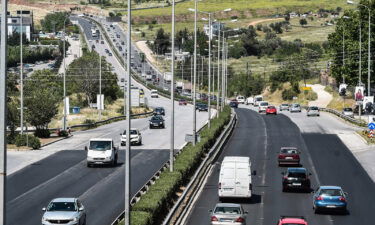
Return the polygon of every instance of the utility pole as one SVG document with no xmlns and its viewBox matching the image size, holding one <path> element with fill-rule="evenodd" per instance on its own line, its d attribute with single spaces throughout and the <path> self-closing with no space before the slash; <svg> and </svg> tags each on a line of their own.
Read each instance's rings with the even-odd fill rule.
<svg viewBox="0 0 375 225">
<path fill-rule="evenodd" d="M 64 27 L 63 44 L 63 72 L 64 70 L 63 79 L 63 86 L 64 104 L 64 108 L 63 125 L 63 130 L 66 130 L 67 128 L 67 104 L 66 87 L 66 48 L 65 44 L 66 40 L 66 25 L 65 25 L 67 17 L 64 20 Z"/>
<path fill-rule="evenodd" d="M 24 128 L 24 105 L 23 86 L 23 12 L 24 11 L 20 10 L 21 14 L 20 19 L 20 103 L 20 109 L 21 111 L 20 120 L 21 134 L 23 134 Z"/>
<path fill-rule="evenodd" d="M 6 174 L 7 157 L 6 132 L 6 106 L 7 94 L 6 90 L 7 72 L 7 14 L 7 0 L 1 0 L 1 39 L 0 66 L 1 72 L 0 81 L 0 177 L 0 186 L 1 194 L 0 198 L 1 202 L 0 207 L 0 223 L 4 225 L 6 224 Z"/>
<path fill-rule="evenodd" d="M 371 11 L 367 6 L 368 11 L 369 11 L 368 28 L 368 93 L 367 91 L 369 97 L 371 94 L 370 83 L 371 79 Z"/>
<path fill-rule="evenodd" d="M 99 107 L 99 120 L 101 120 L 102 112 L 102 104 L 103 106 L 102 97 L 102 71 L 101 60 L 102 62 L 101 57 L 101 56 L 99 53 L 99 104 L 100 102 Z"/>
<path fill-rule="evenodd" d="M 209 13 L 209 44 L 209 53 L 208 70 L 208 128 L 210 128 L 211 124 L 211 50 L 212 32 L 211 15 L 211 13 Z"/>
<path fill-rule="evenodd" d="M 224 105 L 224 100 L 225 102 L 224 95 L 224 81 L 225 65 L 225 36 L 223 32 L 223 36 L 222 51 L 223 51 L 222 56 L 222 69 L 221 80 L 222 78 L 221 85 L 222 83 L 221 88 L 221 93 L 222 91 L 221 95 L 222 97 L 221 106 L 220 110 L 223 111 Z"/>
<path fill-rule="evenodd" d="M 127 92 L 126 104 L 127 108 L 126 115 L 126 135 L 127 139 L 126 141 L 125 164 L 125 211 L 124 215 L 125 225 L 131 225 L 130 216 L 130 177 L 131 173 L 130 168 L 131 168 L 130 163 L 131 163 L 130 156 L 131 147 L 130 136 L 131 120 L 130 116 L 131 106 L 131 69 L 130 65 L 131 61 L 131 0 L 128 0 L 127 7 L 128 14 L 128 18 L 127 25 L 128 23 L 127 44 L 127 84 L 127 88 L 126 92 Z"/>
<path fill-rule="evenodd" d="M 197 2 L 199 0 L 194 0 L 195 7 L 194 16 L 194 58 L 194 78 L 193 101 L 193 146 L 197 145 L 196 144 L 196 85 L 197 67 L 197 11 L 198 13 Z"/>
<path fill-rule="evenodd" d="M 221 25 L 219 22 L 218 35 L 218 48 L 217 65 L 217 97 L 217 108 L 216 106 L 217 113 L 217 117 L 219 117 L 220 112 L 219 108 L 220 96 L 220 46 L 221 48 L 220 42 L 221 36 L 220 38 L 221 30 Z"/>
<path fill-rule="evenodd" d="M 175 66 L 175 0 L 172 0 L 172 52 L 171 54 L 172 58 L 171 69 L 172 73 L 171 84 L 171 116 L 170 143 L 170 172 L 173 172 L 174 160 L 174 107 L 174 86 Z"/>
</svg>

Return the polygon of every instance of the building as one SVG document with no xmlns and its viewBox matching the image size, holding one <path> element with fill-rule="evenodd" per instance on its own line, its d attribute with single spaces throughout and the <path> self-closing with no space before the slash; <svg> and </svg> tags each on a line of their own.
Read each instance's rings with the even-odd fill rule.
<svg viewBox="0 0 375 225">
<path fill-rule="evenodd" d="M 14 16 L 10 15 L 9 11 L 8 14 L 8 18 L 7 22 L 8 30 L 8 36 L 10 36 L 14 33 L 20 33 L 21 27 L 21 17 L 22 19 L 22 33 L 26 35 L 26 39 L 31 42 L 32 37 L 34 24 L 33 23 L 33 15 L 31 11 L 27 11 L 23 10 L 23 11 L 18 10 L 16 15 Z"/>
<path fill-rule="evenodd" d="M 211 30 L 212 32 L 212 36 L 213 36 L 217 35 L 219 30 L 224 30 L 225 25 L 224 23 L 216 22 L 212 22 L 212 26 Z M 206 35 L 209 36 L 209 24 L 205 24 L 203 28 Z"/>
</svg>

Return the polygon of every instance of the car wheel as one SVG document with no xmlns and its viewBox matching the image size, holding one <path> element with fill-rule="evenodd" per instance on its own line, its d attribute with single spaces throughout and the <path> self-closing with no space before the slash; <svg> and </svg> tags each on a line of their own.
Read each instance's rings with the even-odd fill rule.
<svg viewBox="0 0 375 225">
<path fill-rule="evenodd" d="M 117 166 L 118 160 L 118 155 L 116 155 L 114 161 L 114 166 Z"/>
<path fill-rule="evenodd" d="M 152 126 L 149 126 L 149 129 L 152 129 Z"/>
<path fill-rule="evenodd" d="M 123 143 L 119 144 L 122 146 L 125 146 L 125 144 Z"/>
<path fill-rule="evenodd" d="M 320 210 L 317 208 L 315 208 L 314 211 L 315 214 L 319 214 Z"/>
<path fill-rule="evenodd" d="M 141 140 L 138 144 L 138 145 L 142 145 L 142 141 Z"/>
<path fill-rule="evenodd" d="M 287 188 L 285 187 L 283 187 L 282 190 L 282 192 L 287 192 Z"/>
<path fill-rule="evenodd" d="M 87 167 L 91 167 L 91 164 L 87 162 Z"/>
</svg>

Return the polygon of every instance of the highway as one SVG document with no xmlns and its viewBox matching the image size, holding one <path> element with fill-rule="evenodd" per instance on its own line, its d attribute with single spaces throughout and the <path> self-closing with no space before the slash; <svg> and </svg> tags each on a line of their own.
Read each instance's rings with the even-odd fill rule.
<svg viewBox="0 0 375 225">
<path fill-rule="evenodd" d="M 73 137 L 47 146 L 40 151 L 20 152 L 8 152 L 9 172 L 7 179 L 7 225 L 35 225 L 40 224 L 42 213 L 41 209 L 47 205 L 53 198 L 62 197 L 79 197 L 87 209 L 87 223 L 91 225 L 108 225 L 124 210 L 124 152 L 125 147 L 120 148 L 119 165 L 114 168 L 108 167 L 86 168 L 84 146 L 88 144 L 89 138 L 113 138 L 117 147 L 120 142 L 120 134 L 125 130 L 125 121 L 119 121 L 90 130 L 75 132 Z M 163 106 L 166 111 L 166 129 L 149 129 L 148 118 L 132 120 L 132 127 L 138 128 L 142 132 L 143 141 L 142 146 L 132 146 L 131 163 L 131 191 L 132 195 L 142 187 L 146 182 L 169 158 L 170 137 L 169 132 L 171 113 L 171 105 L 170 100 L 162 97 L 151 99 L 149 91 L 144 88 L 148 102 L 151 107 Z M 184 144 L 185 134 L 192 132 L 193 105 L 181 106 L 175 103 L 175 147 L 177 152 Z M 209 115 L 205 112 L 197 112 L 197 128 L 203 127 Z M 113 66 L 115 71 L 122 75 L 123 70 L 118 61 L 113 58 L 105 57 Z M 105 44 L 95 44 L 99 54 L 105 54 L 104 49 L 109 47 Z M 135 86 L 143 87 L 139 84 L 134 83 Z"/>
<path fill-rule="evenodd" d="M 373 202 L 375 198 L 375 186 L 373 182 L 352 154 L 336 135 L 322 132 L 301 132 L 300 128 L 291 120 L 289 116 L 295 121 L 305 119 L 304 125 L 311 124 L 315 126 L 320 118 L 307 118 L 305 113 L 292 115 L 280 114 L 276 116 L 270 115 L 260 115 L 256 112 L 247 108 L 240 108 L 236 110 L 238 117 L 237 127 L 219 158 L 217 162 L 221 162 L 224 156 L 250 156 L 252 163 L 252 169 L 258 171 L 253 181 L 254 195 L 250 202 L 240 200 L 248 214 L 246 224 L 275 224 L 280 215 L 292 215 L 305 216 L 311 225 L 344 225 L 354 224 L 369 225 L 374 224 L 372 214 L 375 209 Z M 349 195 L 348 199 L 349 205 L 349 215 L 329 214 L 315 215 L 312 209 L 312 193 L 282 193 L 281 172 L 285 171 L 287 167 L 277 167 L 277 153 L 282 146 L 296 146 L 302 151 L 302 165 L 312 173 L 312 188 L 316 189 L 318 185 L 340 185 Z M 219 201 L 217 194 L 219 169 L 221 165 L 216 165 L 209 177 L 194 208 L 190 214 L 187 224 L 193 225 L 210 224 L 209 212 Z"/>
</svg>

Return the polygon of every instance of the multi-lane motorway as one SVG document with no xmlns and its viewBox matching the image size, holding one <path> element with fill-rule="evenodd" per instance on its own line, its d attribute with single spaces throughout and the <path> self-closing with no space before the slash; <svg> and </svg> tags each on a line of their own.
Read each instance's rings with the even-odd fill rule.
<svg viewBox="0 0 375 225">
<path fill-rule="evenodd" d="M 235 111 L 239 117 L 236 129 L 218 160 L 220 163 L 224 156 L 247 156 L 251 158 L 253 169 L 258 172 L 253 181 L 254 196 L 250 202 L 239 201 L 249 213 L 247 217 L 247 224 L 275 224 L 280 215 L 305 216 L 311 225 L 342 225 L 351 224 L 370 225 L 375 223 L 372 215 L 375 210 L 373 202 L 375 198 L 375 186 L 373 182 L 352 154 L 336 135 L 322 132 L 302 132 L 298 126 L 318 125 L 320 119 L 326 120 L 330 118 L 330 125 L 335 119 L 330 116 L 322 115 L 328 118 L 307 118 L 305 113 L 291 115 L 290 113 L 280 114 L 276 116 L 270 115 L 261 115 L 249 108 L 240 108 Z M 349 195 L 348 199 L 349 205 L 349 215 L 333 214 L 315 215 L 312 209 L 312 193 L 282 193 L 282 177 L 281 172 L 285 171 L 287 167 L 278 167 L 277 160 L 277 153 L 282 146 L 294 146 L 300 148 L 302 157 L 302 166 L 308 169 L 312 174 L 312 188 L 316 189 L 320 185 L 340 185 Z M 208 179 L 197 202 L 188 219 L 189 225 L 210 224 L 210 218 L 208 210 L 212 209 L 219 201 L 217 193 L 218 187 L 218 180 L 220 165 L 216 165 Z M 297 125 L 289 117 L 296 121 L 308 121 Z M 325 131 L 318 127 L 317 131 Z M 344 125 L 333 125 L 336 126 L 345 127 Z"/>
<path fill-rule="evenodd" d="M 121 147 L 118 167 L 86 168 L 84 147 L 88 142 L 90 138 L 113 138 L 117 146 L 120 141 L 120 134 L 125 128 L 125 121 L 120 121 L 91 130 L 75 132 L 73 137 L 53 144 L 35 152 L 9 152 L 8 157 L 11 174 L 7 178 L 7 225 L 33 225 L 40 224 L 42 213 L 41 209 L 47 205 L 52 198 L 63 197 L 80 197 L 87 210 L 87 222 L 91 225 L 104 225 L 109 224 L 124 210 L 124 151 Z M 163 97 L 151 99 L 149 91 L 143 88 L 150 107 L 164 106 L 166 113 L 166 129 L 148 129 L 148 118 L 132 120 L 132 127 L 138 128 L 141 132 L 143 137 L 142 146 L 133 146 L 131 156 L 131 195 L 142 187 L 146 182 L 169 158 L 169 132 L 171 113 L 171 101 Z M 176 151 L 184 145 L 185 134 L 192 132 L 193 105 L 180 106 L 176 104 L 175 113 L 176 122 L 175 131 L 175 143 Z M 106 57 L 107 62 L 111 63 L 117 73 L 122 75 L 124 71 L 119 62 L 113 57 Z M 207 120 L 207 112 L 197 112 L 197 128 L 202 127 Z M 104 48 L 109 49 L 107 43 L 103 44 L 94 42 L 95 48 L 101 55 L 105 56 Z M 134 83 L 134 85 L 142 87 L 140 84 Z M 42 160 L 34 160 L 39 158 Z"/>
</svg>

